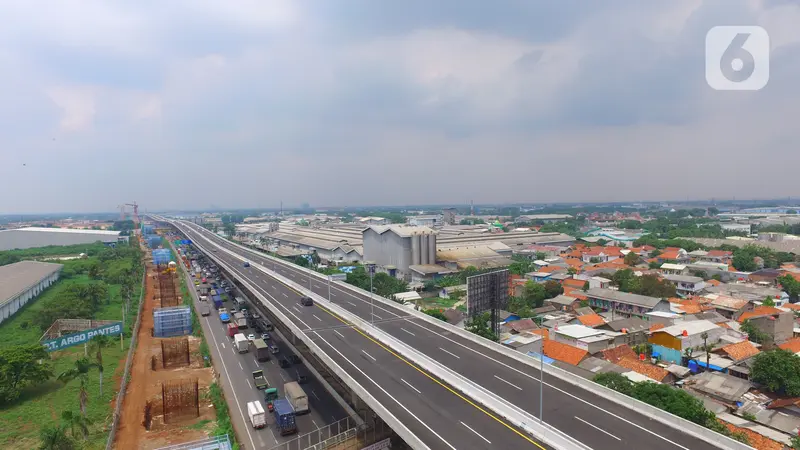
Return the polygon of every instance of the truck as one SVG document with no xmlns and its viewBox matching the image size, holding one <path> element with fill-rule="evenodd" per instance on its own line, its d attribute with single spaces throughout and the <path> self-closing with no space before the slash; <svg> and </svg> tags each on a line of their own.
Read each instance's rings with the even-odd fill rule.
<svg viewBox="0 0 800 450">
<path fill-rule="evenodd" d="M 268 361 L 270 352 L 267 343 L 261 338 L 257 338 L 253 342 L 255 349 L 256 357 L 257 361 L 261 362 Z"/>
<path fill-rule="evenodd" d="M 263 370 L 259 369 L 260 370 L 253 371 L 252 374 L 255 386 L 260 390 L 266 390 L 270 388 L 268 381 L 264 376 Z"/>
<path fill-rule="evenodd" d="M 219 309 L 220 308 L 224 305 L 223 304 L 221 297 L 217 296 L 213 296 L 212 299 L 215 307 Z"/>
<path fill-rule="evenodd" d="M 296 414 L 302 414 L 310 412 L 308 404 L 308 398 L 300 385 L 295 381 L 284 383 L 284 390 L 286 399 L 292 406 Z"/>
<path fill-rule="evenodd" d="M 234 337 L 238 332 L 238 327 L 234 324 L 229 322 L 226 329 L 228 337 Z"/>
<path fill-rule="evenodd" d="M 209 305 L 206 303 L 202 303 L 200 306 L 201 317 L 202 316 L 209 316 L 211 311 Z"/>
<path fill-rule="evenodd" d="M 244 353 L 248 352 L 249 348 L 249 342 L 246 336 L 242 333 L 238 333 L 234 335 L 234 341 L 236 349 L 240 353 Z"/>
<path fill-rule="evenodd" d="M 240 329 L 244 329 L 248 328 L 247 321 L 247 320 L 244 314 L 240 312 L 238 312 L 234 314 L 234 318 L 236 323 Z"/>
<path fill-rule="evenodd" d="M 246 303 L 244 299 L 240 297 L 235 297 L 234 302 L 239 308 L 245 307 Z"/>
<path fill-rule="evenodd" d="M 252 425 L 256 429 L 260 429 L 266 426 L 266 413 L 260 401 L 247 402 L 248 416 Z"/>
<path fill-rule="evenodd" d="M 295 412 L 290 402 L 284 399 L 276 399 L 273 404 L 273 408 L 276 426 L 282 436 L 293 434 L 297 432 L 297 427 L 295 419 Z"/>
</svg>

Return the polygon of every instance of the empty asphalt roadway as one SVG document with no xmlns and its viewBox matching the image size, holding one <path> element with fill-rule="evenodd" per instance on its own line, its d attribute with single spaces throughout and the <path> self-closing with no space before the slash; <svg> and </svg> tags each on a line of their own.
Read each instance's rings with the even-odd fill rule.
<svg viewBox="0 0 800 450">
<path fill-rule="evenodd" d="M 330 357 L 431 449 L 551 449 L 536 441 L 517 428 L 447 386 L 384 346 L 358 330 L 347 326 L 338 318 L 319 306 L 305 307 L 299 304 L 299 294 L 252 265 L 249 269 L 242 266 L 243 258 L 235 257 L 223 251 L 211 251 L 214 245 L 222 244 L 206 234 L 202 234 L 182 224 L 181 228 L 196 247 L 222 263 L 231 275 L 255 287 L 255 294 L 262 295 L 316 342 Z"/>
<path fill-rule="evenodd" d="M 448 332 L 445 328 L 436 326 L 409 315 L 401 308 L 380 303 L 374 305 L 374 319 L 379 328 L 506 400 L 533 415 L 538 416 L 539 404 L 539 371 L 493 350 Z M 718 447 L 679 431 L 546 373 L 544 377 L 543 400 L 544 420 L 552 426 L 570 435 L 593 449 L 607 449 L 625 446 L 663 450 L 710 450 Z M 237 253 L 247 260 L 273 270 L 325 297 L 329 296 L 327 283 L 314 277 L 309 281 L 307 275 L 296 266 L 259 256 L 217 236 L 196 225 L 182 222 L 182 228 L 189 229 L 191 239 L 212 240 L 215 244 Z M 369 320 L 372 313 L 369 295 L 357 293 L 333 283 L 331 287 L 331 300 L 364 319 Z M 298 295 L 283 284 L 268 282 L 273 294 L 290 299 Z M 232 263 L 240 263 L 225 253 Z M 264 281 L 272 278 L 262 273 Z"/>
</svg>

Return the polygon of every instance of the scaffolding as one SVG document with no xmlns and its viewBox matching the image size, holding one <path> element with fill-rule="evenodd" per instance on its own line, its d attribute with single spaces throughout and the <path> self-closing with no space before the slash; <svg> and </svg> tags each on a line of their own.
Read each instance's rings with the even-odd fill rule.
<svg viewBox="0 0 800 450">
<path fill-rule="evenodd" d="M 168 381 L 162 384 L 162 412 L 165 425 L 184 419 L 199 417 L 199 386 L 198 379 L 188 380 L 189 381 L 180 380 Z"/>
<path fill-rule="evenodd" d="M 156 370 L 156 368 L 161 368 L 165 369 L 177 367 L 189 366 L 191 361 L 190 356 L 189 342 L 187 337 L 179 338 L 165 339 L 160 342 L 161 348 L 160 364 L 158 364 L 159 358 L 155 355 L 152 356 L 152 370 Z"/>
<path fill-rule="evenodd" d="M 154 321 L 153 336 L 161 338 L 169 337 L 184 336 L 192 333 L 192 319 L 190 306 L 179 306 L 175 307 L 157 308 L 153 310 L 153 317 Z"/>
<path fill-rule="evenodd" d="M 160 303 L 162 308 L 167 307 L 177 306 L 180 304 L 177 292 L 177 288 L 173 271 L 167 266 L 157 266 L 157 286 Z"/>
</svg>

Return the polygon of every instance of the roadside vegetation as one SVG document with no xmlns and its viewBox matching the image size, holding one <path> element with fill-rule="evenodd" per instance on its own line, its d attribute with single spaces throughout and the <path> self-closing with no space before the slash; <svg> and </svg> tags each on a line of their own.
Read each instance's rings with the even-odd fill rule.
<svg viewBox="0 0 800 450">
<path fill-rule="evenodd" d="M 136 242 L 129 246 L 123 245 L 113 249 L 100 244 L 34 249 L 4 252 L 27 260 L 51 255 L 68 256 L 86 252 L 87 258 L 57 261 L 64 264 L 61 279 L 11 318 L 0 324 L 0 339 L 4 344 L 0 357 L 0 424 L 0 447 L 12 449 L 49 448 L 104 448 L 115 395 L 119 382 L 117 371 L 124 364 L 134 317 L 126 317 L 124 348 L 120 346 L 120 337 L 93 339 L 86 347 L 78 346 L 48 354 L 39 344 L 39 340 L 56 318 L 89 318 L 97 320 L 121 320 L 123 307 L 127 304 L 131 315 L 137 311 L 142 276 L 141 253 Z"/>
</svg>

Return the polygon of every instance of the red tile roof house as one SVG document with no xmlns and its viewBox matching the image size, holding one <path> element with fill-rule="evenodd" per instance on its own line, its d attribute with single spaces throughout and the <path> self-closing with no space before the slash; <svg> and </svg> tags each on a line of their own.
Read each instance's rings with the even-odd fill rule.
<svg viewBox="0 0 800 450">
<path fill-rule="evenodd" d="M 600 262 L 606 262 L 621 258 L 623 257 L 620 247 L 601 247 L 592 247 L 583 252 L 581 259 L 586 263 L 590 263 L 594 259 Z"/>
</svg>

